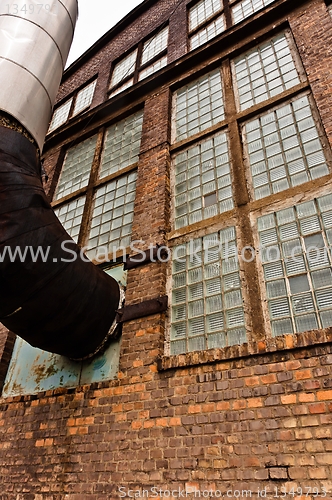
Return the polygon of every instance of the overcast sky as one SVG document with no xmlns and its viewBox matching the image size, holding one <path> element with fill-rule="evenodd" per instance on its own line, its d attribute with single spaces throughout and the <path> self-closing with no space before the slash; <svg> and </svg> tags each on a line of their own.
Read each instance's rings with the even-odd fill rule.
<svg viewBox="0 0 332 500">
<path fill-rule="evenodd" d="M 141 0 L 78 0 L 79 10 L 79 16 L 72 46 L 68 59 L 66 67 L 70 65 L 96 41 L 113 26 L 135 7 L 143 1 Z"/>
</svg>

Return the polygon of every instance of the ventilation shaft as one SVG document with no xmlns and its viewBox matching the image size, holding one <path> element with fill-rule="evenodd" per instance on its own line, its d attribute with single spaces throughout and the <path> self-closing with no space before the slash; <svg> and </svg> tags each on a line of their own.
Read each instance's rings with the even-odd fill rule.
<svg viewBox="0 0 332 500">
<path fill-rule="evenodd" d="M 59 86 L 72 39 L 77 16 L 77 0 L 6 0 L 0 7 L 0 321 L 8 328 L 33 346 L 74 359 L 84 359 L 92 356 L 100 350 L 116 329 L 116 312 L 120 305 L 121 295 L 118 283 L 112 278 L 88 261 L 60 223 L 47 200 L 41 181 L 41 167 L 38 148 L 42 149 L 57 91 Z"/>
</svg>

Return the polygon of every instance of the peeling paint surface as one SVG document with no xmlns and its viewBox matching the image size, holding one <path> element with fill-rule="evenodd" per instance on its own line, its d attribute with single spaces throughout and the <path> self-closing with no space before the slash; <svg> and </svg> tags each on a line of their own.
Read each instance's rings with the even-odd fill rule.
<svg viewBox="0 0 332 500">
<path fill-rule="evenodd" d="M 119 366 L 120 340 L 111 341 L 103 354 L 97 356 L 91 360 L 80 362 L 76 362 L 62 356 L 44 351 L 33 347 L 22 339 L 17 336 L 12 357 L 7 374 L 2 395 L 4 397 L 32 394 L 61 387 L 65 387 L 69 388 L 84 384 L 116 378 Z M 122 286 L 126 286 L 126 274 L 122 265 L 104 270 L 117 280 Z"/>
</svg>

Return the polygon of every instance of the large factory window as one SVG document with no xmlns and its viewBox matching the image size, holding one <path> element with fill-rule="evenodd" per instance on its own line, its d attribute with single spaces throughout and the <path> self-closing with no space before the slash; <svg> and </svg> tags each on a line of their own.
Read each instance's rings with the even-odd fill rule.
<svg viewBox="0 0 332 500">
<path fill-rule="evenodd" d="M 331 154 L 307 80 L 290 34 L 286 31 L 232 59 L 222 61 L 221 66 L 175 91 L 173 97 L 172 138 L 172 228 L 170 242 L 173 252 L 169 275 L 169 297 L 171 306 L 169 340 L 171 354 L 228 346 L 256 340 L 256 333 L 266 321 L 266 330 L 271 337 L 302 332 L 332 325 L 331 276 L 331 254 L 328 249 L 331 244 L 331 197 L 326 195 L 329 187 L 324 187 L 330 173 Z M 293 196 L 308 192 L 308 187 L 313 180 L 317 184 L 316 202 L 306 194 L 304 202 L 294 208 Z M 233 85 L 223 85 L 225 80 Z"/>
<path fill-rule="evenodd" d="M 189 351 L 194 351 L 222 347 L 229 345 L 240 344 L 246 341 L 245 320 L 238 261 L 236 257 L 236 228 L 232 226 L 215 233 L 210 234 L 201 238 L 196 238 L 187 243 L 173 248 L 172 276 L 173 280 L 171 315 L 172 319 L 171 336 L 171 354 L 178 354 Z"/>
<path fill-rule="evenodd" d="M 327 165 L 323 147 L 312 112 L 308 95 L 302 95 L 285 104 L 281 105 L 253 120 L 248 121 L 243 128 L 244 136 L 252 180 L 253 198 L 258 199 L 276 193 L 328 174 L 329 170 Z"/>
<path fill-rule="evenodd" d="M 194 81 L 178 90 L 175 94 L 174 99 L 173 141 L 176 142 L 183 140 L 216 124 L 225 119 L 221 75 L 220 68 Z"/>
<path fill-rule="evenodd" d="M 304 94 L 299 94 L 253 119 L 246 121 L 243 125 L 243 137 L 246 161 L 249 166 L 251 176 L 249 187 L 254 200 L 282 191 L 328 174 L 329 172 L 323 146 L 324 135 L 314 111 L 314 105 L 308 92 Z M 292 49 L 291 42 L 284 33 L 266 43 L 236 59 L 233 63 L 234 73 L 236 77 L 236 92 L 238 108 L 242 111 L 291 89 L 295 89 L 305 78 L 296 60 L 296 53 Z"/>
<path fill-rule="evenodd" d="M 66 154 L 55 195 L 56 199 L 59 199 L 73 193 L 78 190 L 87 186 L 89 180 L 91 168 L 95 152 L 97 137 L 96 135 L 88 139 L 69 149 Z"/>
<path fill-rule="evenodd" d="M 230 210 L 234 207 L 231 182 L 227 132 L 223 132 L 208 138 L 184 151 L 174 156 L 174 189 L 175 193 L 174 202 L 174 220 L 175 228 L 178 229 Z"/>
<path fill-rule="evenodd" d="M 69 388 L 116 378 L 118 373 L 121 338 L 109 342 L 105 351 L 92 359 L 81 362 L 73 361 L 65 357 L 44 351 L 33 347 L 17 336 L 12 357 L 5 381 L 2 397 L 31 394 L 63 387 Z M 104 270 L 117 280 L 122 286 L 126 286 L 126 273 L 123 269 L 123 265 L 115 265 Z"/>
<path fill-rule="evenodd" d="M 268 305 L 268 315 L 270 319 L 273 337 L 287 333 L 300 332 L 332 326 L 332 304 L 331 289 L 332 285 L 331 256 L 332 230 L 332 195 L 326 195 L 313 200 L 301 203 L 296 206 L 281 210 L 259 217 L 257 223 L 260 242 L 263 249 L 262 254 L 263 278 Z"/>
<path fill-rule="evenodd" d="M 68 149 L 64 161 L 55 193 L 53 206 L 59 219 L 71 236 L 85 251 L 86 255 L 96 263 L 105 262 L 109 259 L 113 260 L 119 254 L 124 255 L 131 239 L 131 231 L 134 209 L 138 157 L 140 148 L 143 119 L 143 112 L 139 111 L 112 125 L 105 130 Z"/>
<path fill-rule="evenodd" d="M 151 75 L 163 67 L 167 65 L 168 28 L 168 26 L 159 29 L 153 36 L 142 42 L 132 51 L 114 65 L 110 85 L 110 97 L 115 95 L 141 80 Z"/>
</svg>

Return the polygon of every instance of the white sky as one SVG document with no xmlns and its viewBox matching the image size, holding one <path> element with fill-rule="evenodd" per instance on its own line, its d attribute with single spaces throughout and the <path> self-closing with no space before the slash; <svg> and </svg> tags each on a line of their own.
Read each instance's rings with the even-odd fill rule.
<svg viewBox="0 0 332 500">
<path fill-rule="evenodd" d="M 141 0 L 78 0 L 79 10 L 79 16 L 76 28 L 73 42 L 66 66 L 67 67 L 71 64 L 105 33 L 135 7 L 143 1 Z"/>
</svg>

